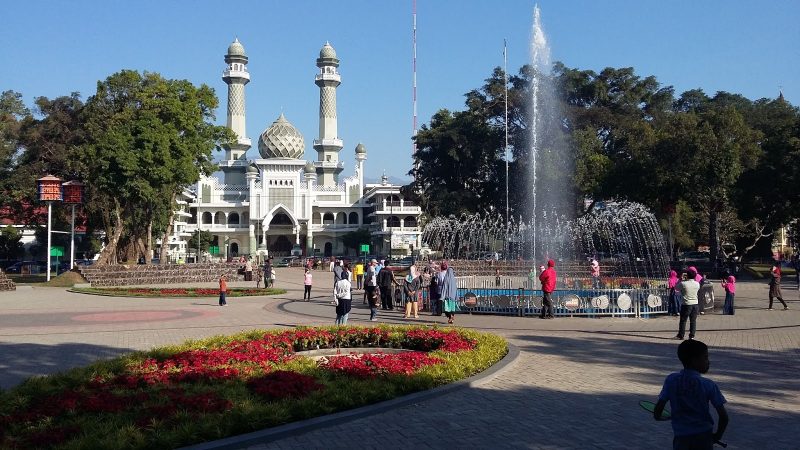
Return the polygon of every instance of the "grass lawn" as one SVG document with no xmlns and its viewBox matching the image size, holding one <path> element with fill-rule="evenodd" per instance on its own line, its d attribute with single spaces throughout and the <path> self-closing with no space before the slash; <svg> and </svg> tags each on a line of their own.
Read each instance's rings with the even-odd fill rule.
<svg viewBox="0 0 800 450">
<path fill-rule="evenodd" d="M 231 336 L 222 336 L 128 355 L 56 375 L 32 378 L 14 389 L 0 392 L 0 448 L 63 448 L 67 449 L 172 448 L 213 440 L 353 408 L 450 383 L 482 371 L 499 361 L 508 351 L 506 342 L 498 336 L 466 329 L 410 326 L 380 326 L 376 327 L 329 327 L 250 331 Z M 340 354 L 316 361 L 296 354 L 302 350 L 339 349 Z M 348 355 L 347 347 L 375 349 L 362 355 Z M 407 349 L 399 353 L 380 353 L 381 348 Z"/>
<path fill-rule="evenodd" d="M 772 265 L 768 264 L 745 264 L 744 269 L 750 273 L 755 279 L 765 279 L 770 277 L 770 273 Z M 789 276 L 794 277 L 796 273 L 795 269 L 790 267 L 781 267 L 782 278 Z"/>
</svg>

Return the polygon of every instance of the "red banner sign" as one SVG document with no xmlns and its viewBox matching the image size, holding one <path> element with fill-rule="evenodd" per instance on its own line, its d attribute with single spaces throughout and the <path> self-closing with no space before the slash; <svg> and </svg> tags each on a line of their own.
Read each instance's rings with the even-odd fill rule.
<svg viewBox="0 0 800 450">
<path fill-rule="evenodd" d="M 41 181 L 39 185 L 39 201 L 60 201 L 62 197 L 61 185 L 60 181 L 53 182 L 47 181 Z"/>
</svg>

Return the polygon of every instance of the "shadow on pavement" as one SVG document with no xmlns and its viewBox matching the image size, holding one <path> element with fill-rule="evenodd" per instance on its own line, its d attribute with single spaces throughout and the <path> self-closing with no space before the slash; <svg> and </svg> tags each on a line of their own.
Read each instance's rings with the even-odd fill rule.
<svg viewBox="0 0 800 450">
<path fill-rule="evenodd" d="M 0 388 L 8 389 L 20 383 L 31 376 L 51 374 L 61 371 L 66 367 L 71 368 L 85 366 L 99 360 L 111 358 L 134 351 L 130 349 L 77 343 L 69 343 L 54 345 L 4 343 L 0 343 Z"/>
</svg>

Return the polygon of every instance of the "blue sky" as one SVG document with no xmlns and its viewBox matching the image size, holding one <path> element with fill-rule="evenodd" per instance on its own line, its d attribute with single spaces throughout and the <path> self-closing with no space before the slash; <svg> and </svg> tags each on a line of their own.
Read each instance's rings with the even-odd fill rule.
<svg viewBox="0 0 800 450">
<path fill-rule="evenodd" d="M 383 173 L 404 178 L 411 165 L 412 95 L 411 0 L 193 1 L 30 1 L 4 2 L 4 23 L 0 30 L 0 89 L 20 91 L 30 106 L 35 96 L 57 97 L 77 90 L 85 98 L 94 93 L 96 82 L 122 69 L 146 70 L 213 86 L 221 100 L 216 122 L 225 123 L 226 86 L 221 79 L 226 48 L 236 36 L 246 46 L 252 82 L 247 87 L 247 131 L 255 146 L 247 154 L 255 159 L 257 136 L 283 112 L 306 138 L 306 159 L 317 158 L 310 144 L 318 133 L 318 89 L 314 84 L 315 60 L 322 45 L 330 40 L 341 61 L 342 84 L 338 90 L 339 133 L 345 144 L 341 157 L 346 166 L 344 174 L 353 173 L 353 148 L 361 141 L 368 149 L 366 176 L 374 180 Z M 673 85 L 677 93 L 700 87 L 710 94 L 723 89 L 751 98 L 776 97 L 780 85 L 787 100 L 800 105 L 800 0 L 758 2 L 734 0 L 679 1 L 631 0 L 582 1 L 542 0 L 539 4 L 553 59 L 564 62 L 567 66 L 598 71 L 606 67 L 633 67 L 640 76 L 655 75 L 663 85 Z M 534 2 L 513 0 L 417 0 L 417 70 L 419 123 L 426 123 L 439 108 L 463 109 L 463 93 L 481 86 L 494 67 L 502 65 L 503 38 L 508 39 L 508 68 L 515 73 L 527 60 Z"/>
</svg>

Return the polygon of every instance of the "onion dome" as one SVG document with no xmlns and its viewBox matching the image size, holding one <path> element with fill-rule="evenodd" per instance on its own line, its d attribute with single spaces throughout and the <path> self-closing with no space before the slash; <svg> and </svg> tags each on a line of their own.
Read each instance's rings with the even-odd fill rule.
<svg viewBox="0 0 800 450">
<path fill-rule="evenodd" d="M 251 164 L 247 166 L 247 173 L 250 174 L 257 174 L 259 173 L 259 169 L 255 165 Z"/>
<path fill-rule="evenodd" d="M 316 173 L 316 168 L 313 162 L 309 161 L 305 164 L 304 169 L 304 173 L 307 174 L 312 174 Z"/>
<path fill-rule="evenodd" d="M 320 51 L 319 57 L 322 59 L 336 59 L 337 57 L 336 53 L 334 49 L 330 44 L 329 42 L 326 42 Z"/>
<path fill-rule="evenodd" d="M 282 158 L 299 159 L 304 153 L 304 139 L 297 129 L 285 119 L 282 113 L 277 120 L 261 134 L 258 144 L 259 152 L 263 158 Z"/>
<path fill-rule="evenodd" d="M 367 153 L 366 148 L 362 143 L 359 143 L 355 148 L 355 152 L 357 155 L 360 154 L 365 154 Z"/>
<path fill-rule="evenodd" d="M 229 46 L 228 50 L 227 55 L 232 56 L 245 56 L 245 50 L 242 44 L 238 41 L 237 37 L 234 42 Z"/>
</svg>

